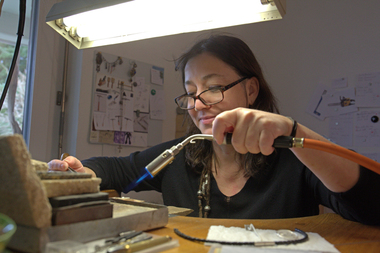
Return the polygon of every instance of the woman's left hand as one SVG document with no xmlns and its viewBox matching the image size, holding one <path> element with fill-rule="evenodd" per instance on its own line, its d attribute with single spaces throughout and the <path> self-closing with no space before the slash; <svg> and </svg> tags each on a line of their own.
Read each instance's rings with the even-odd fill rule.
<svg viewBox="0 0 380 253">
<path fill-rule="evenodd" d="M 270 155 L 274 150 L 273 146 L 274 139 L 280 136 L 286 136 L 290 135 L 292 128 L 292 120 L 282 115 L 246 108 L 238 108 L 220 113 L 215 119 L 213 123 L 213 134 L 215 139 L 219 145 L 222 144 L 225 133 L 233 131 L 231 143 L 236 151 L 242 154 L 244 154 L 248 152 L 256 154 L 260 152 L 265 155 Z"/>
</svg>

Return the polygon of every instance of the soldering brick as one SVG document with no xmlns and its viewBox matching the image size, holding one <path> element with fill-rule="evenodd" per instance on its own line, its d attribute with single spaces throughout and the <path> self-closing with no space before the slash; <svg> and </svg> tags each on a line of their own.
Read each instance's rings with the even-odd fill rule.
<svg viewBox="0 0 380 253">
<path fill-rule="evenodd" d="M 9 216 L 19 225 L 41 228 L 51 226 L 51 207 L 48 201 L 46 192 L 42 186 L 41 181 L 32 167 L 31 158 L 24 141 L 22 135 L 11 135 L 9 136 L 0 136 L 0 157 L 1 165 L 0 188 L 1 203 L 0 206 L 0 212 Z"/>
<path fill-rule="evenodd" d="M 40 161 L 33 159 L 31 159 L 31 163 L 34 170 L 37 171 L 48 171 L 48 164 L 45 162 Z"/>
<path fill-rule="evenodd" d="M 49 201 L 52 207 L 52 208 L 56 208 L 74 205 L 81 203 L 85 203 L 103 201 L 108 201 L 109 199 L 109 194 L 104 192 L 100 192 L 98 193 L 79 194 L 73 195 L 61 196 L 49 198 Z"/>
<path fill-rule="evenodd" d="M 72 179 L 40 180 L 44 186 L 48 198 L 60 196 L 64 196 L 71 195 L 89 193 L 95 193 L 100 191 L 100 187 L 101 179 L 99 178 L 89 178 L 87 179 Z"/>
</svg>

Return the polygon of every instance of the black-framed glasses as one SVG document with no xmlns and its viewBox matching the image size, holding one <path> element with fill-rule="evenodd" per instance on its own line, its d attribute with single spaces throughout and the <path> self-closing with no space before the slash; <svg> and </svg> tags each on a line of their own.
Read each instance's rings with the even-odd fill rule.
<svg viewBox="0 0 380 253">
<path fill-rule="evenodd" d="M 195 103 L 196 99 L 199 99 L 204 105 L 208 106 L 216 104 L 222 102 L 224 98 L 224 92 L 229 89 L 247 79 L 249 77 L 244 77 L 234 82 L 223 87 L 214 87 L 209 89 L 202 92 L 197 96 L 192 95 L 190 94 L 186 94 L 179 96 L 175 98 L 175 103 L 182 109 L 186 110 L 190 110 L 195 108 Z"/>
</svg>

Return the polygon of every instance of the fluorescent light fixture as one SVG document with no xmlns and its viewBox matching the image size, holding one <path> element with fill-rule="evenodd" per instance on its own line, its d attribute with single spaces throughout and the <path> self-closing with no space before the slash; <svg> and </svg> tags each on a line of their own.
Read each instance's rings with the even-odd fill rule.
<svg viewBox="0 0 380 253">
<path fill-rule="evenodd" d="M 46 18 L 46 22 L 54 29 L 79 49 L 101 46 L 175 34 L 193 32 L 265 21 L 280 19 L 285 15 L 285 0 L 177 0 L 67 0 L 53 5 Z"/>
</svg>

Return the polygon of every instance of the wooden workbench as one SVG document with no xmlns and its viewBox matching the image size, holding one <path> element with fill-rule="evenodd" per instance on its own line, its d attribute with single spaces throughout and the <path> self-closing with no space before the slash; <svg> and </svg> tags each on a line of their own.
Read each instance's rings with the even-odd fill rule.
<svg viewBox="0 0 380 253">
<path fill-rule="evenodd" d="M 310 217 L 286 219 L 260 220 L 214 219 L 206 219 L 178 216 L 169 218 L 169 221 L 166 227 L 149 231 L 151 233 L 158 235 L 168 235 L 175 239 L 179 240 L 180 246 L 166 251 L 166 253 L 187 252 L 195 252 L 200 253 L 209 251 L 210 247 L 202 244 L 186 240 L 176 235 L 173 231 L 174 228 L 178 228 L 182 232 L 193 237 L 206 238 L 210 226 L 217 225 L 242 227 L 246 224 L 253 224 L 256 228 L 263 229 L 291 229 L 298 228 L 306 232 L 312 232 L 317 233 L 331 243 L 342 253 L 348 252 L 353 253 L 357 252 L 376 253 L 380 252 L 380 227 L 363 225 L 359 223 L 346 220 L 336 214 L 329 213 Z"/>
</svg>

